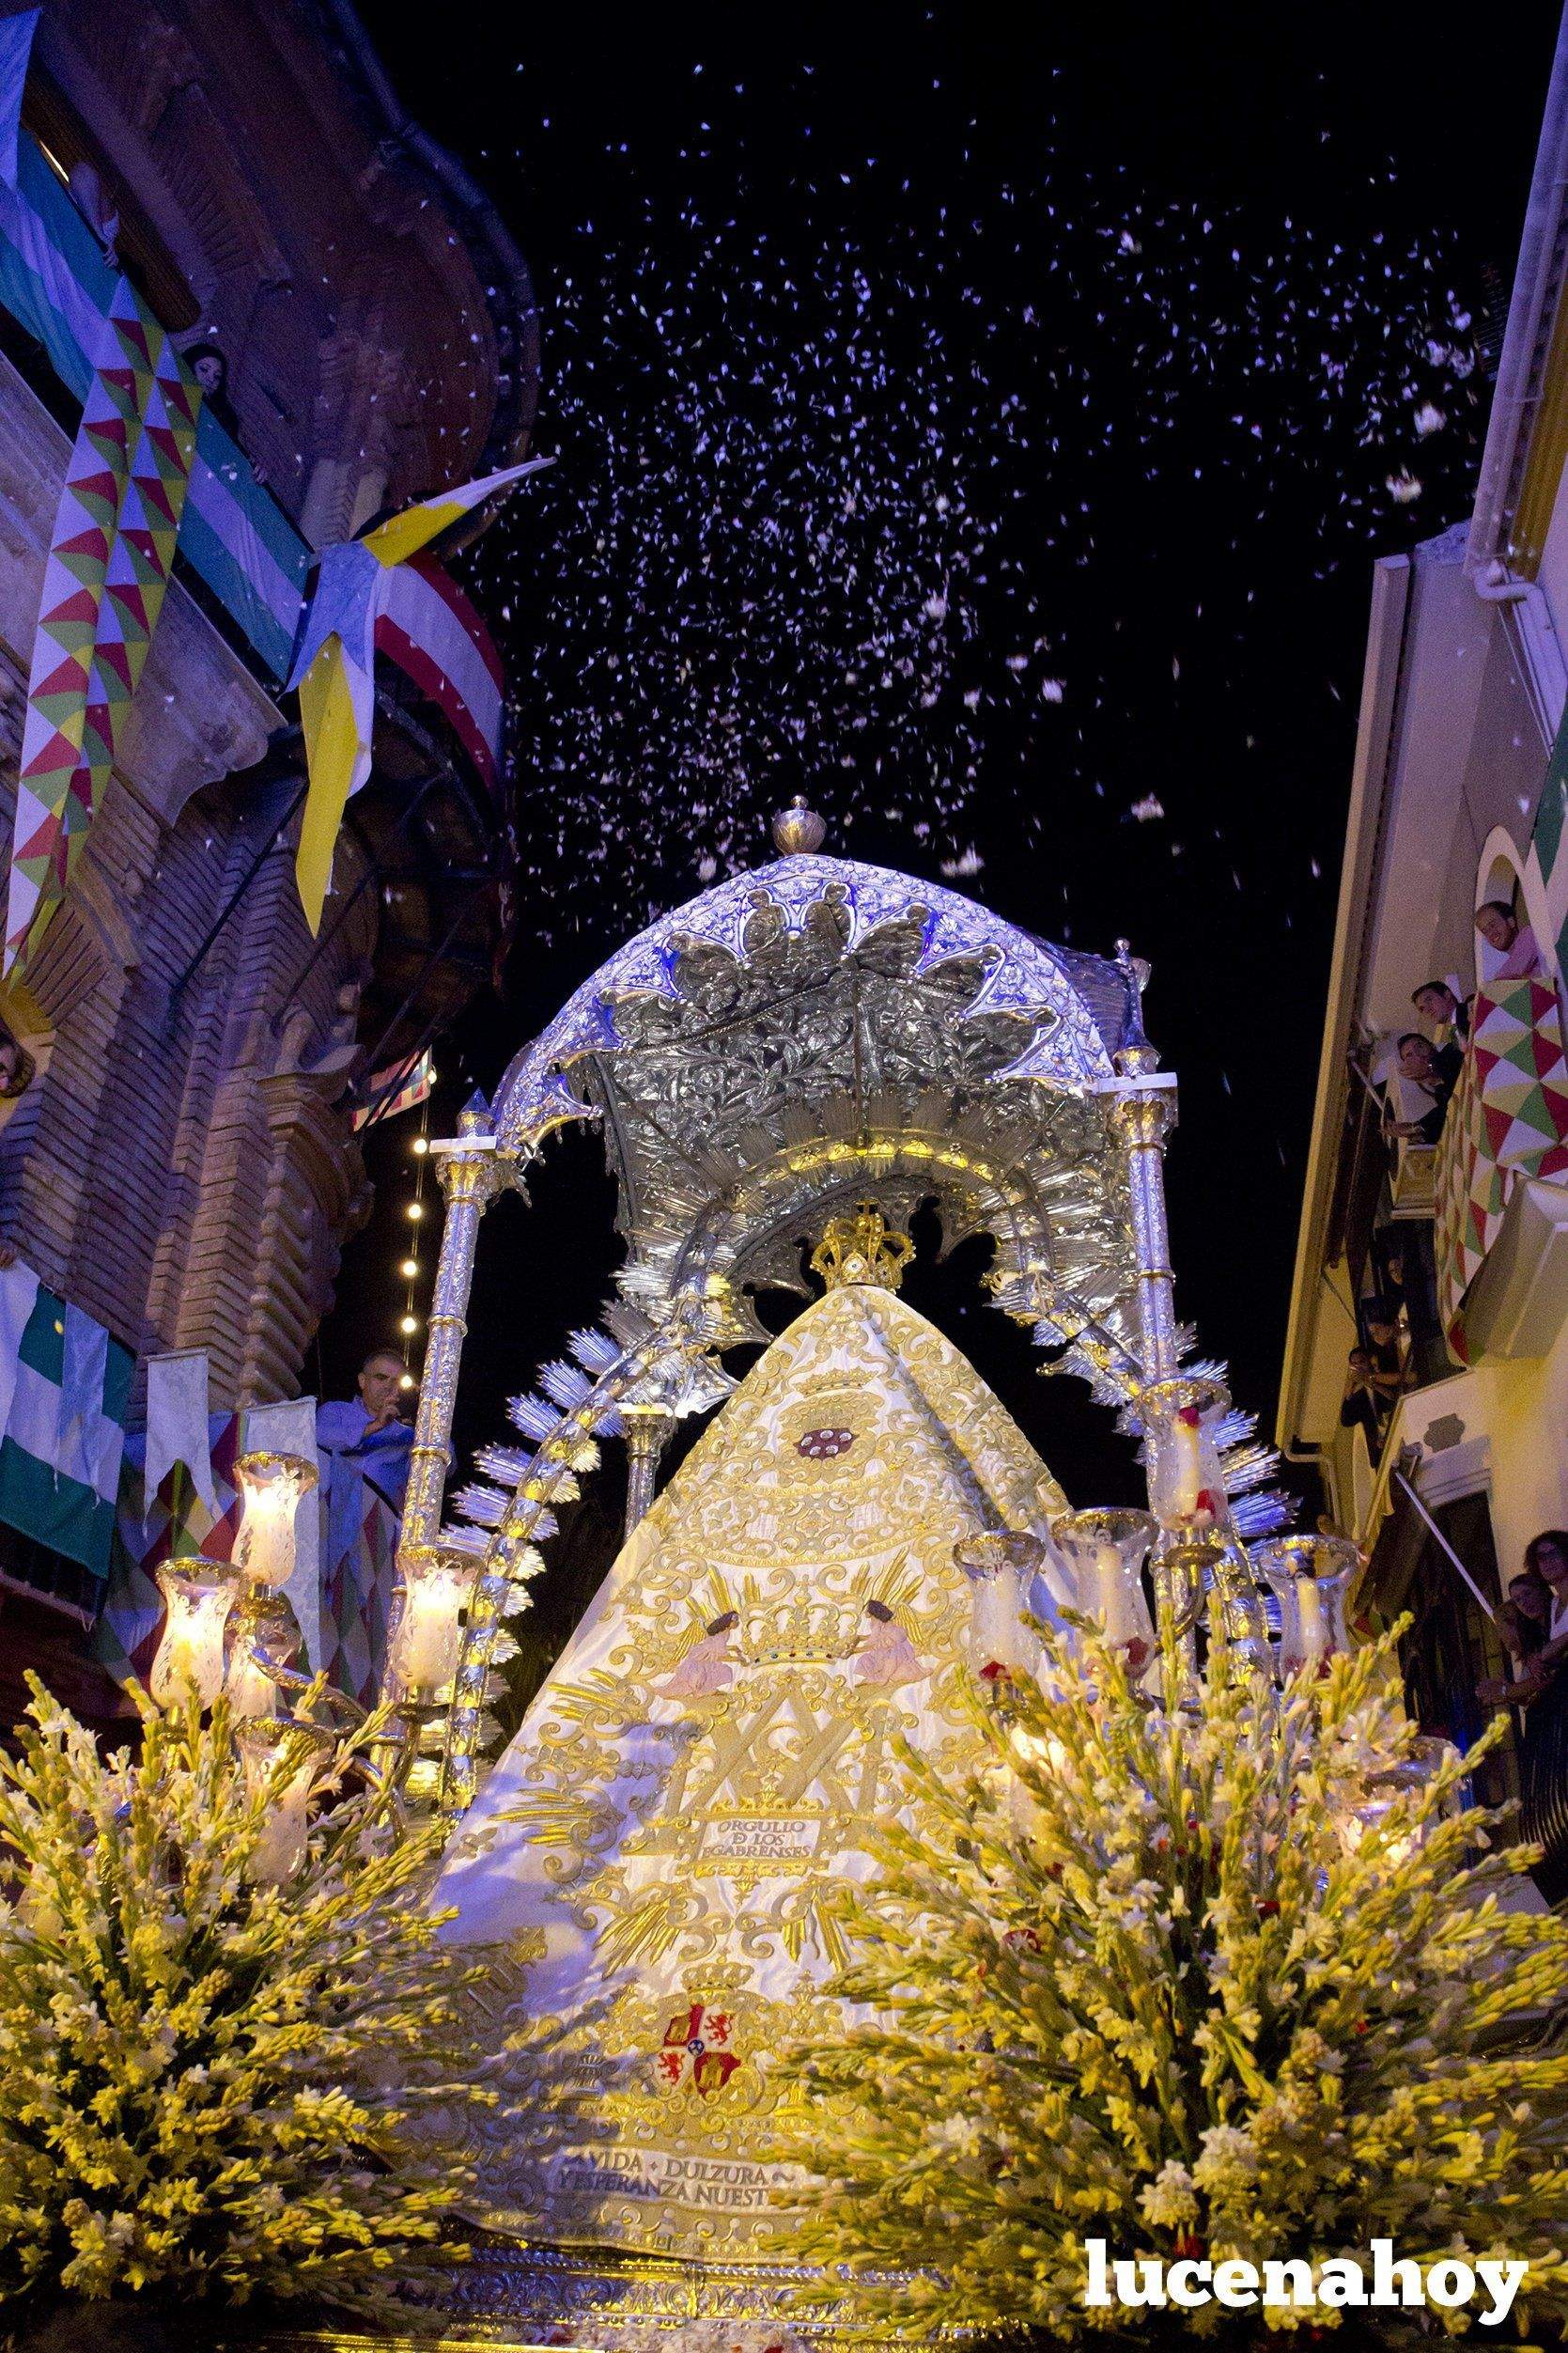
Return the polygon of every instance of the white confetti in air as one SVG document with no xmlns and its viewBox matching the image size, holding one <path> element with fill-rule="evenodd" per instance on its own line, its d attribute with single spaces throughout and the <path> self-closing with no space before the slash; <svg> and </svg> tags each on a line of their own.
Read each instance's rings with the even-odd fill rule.
<svg viewBox="0 0 1568 2353">
<path fill-rule="evenodd" d="M 529 938 L 547 948 L 567 929 L 640 924 L 681 881 L 709 882 L 764 852 L 766 818 L 794 790 L 815 791 L 844 853 L 859 823 L 897 822 L 935 871 L 976 873 L 986 824 L 1016 811 L 1021 845 L 1035 846 L 1069 794 L 1126 810 L 1138 770 L 1102 734 L 1126 701 L 1125 619 L 1169 633 L 1138 649 L 1142 702 L 1160 673 L 1172 712 L 1188 681 L 1244 675 L 1248 631 L 1279 627 L 1281 546 L 1304 580 L 1411 537 L 1396 511 L 1421 497 L 1438 508 L 1471 472 L 1483 396 L 1467 312 L 1446 281 L 1453 240 L 1330 234 L 1305 219 L 1213 211 L 1052 159 L 1035 188 L 1005 187 L 870 231 L 836 185 L 793 181 L 788 210 L 757 226 L 741 167 L 706 150 L 711 202 L 665 167 L 622 191 L 634 232 L 584 222 L 570 237 L 546 304 L 539 446 L 560 458 L 529 502 L 514 502 L 466 561 L 487 610 L 509 613 L 510 735 L 520 802 L 518 891 Z M 1128 530 L 1179 484 L 1203 529 L 1223 501 L 1236 584 L 1235 615 L 1136 602 L 1143 561 L 1174 554 Z M 1151 791 L 1129 807 L 1141 826 L 1166 814 Z"/>
</svg>

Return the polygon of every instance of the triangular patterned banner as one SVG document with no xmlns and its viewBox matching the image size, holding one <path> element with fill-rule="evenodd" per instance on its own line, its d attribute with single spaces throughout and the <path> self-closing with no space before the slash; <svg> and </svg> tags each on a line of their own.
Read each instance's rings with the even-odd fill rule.
<svg viewBox="0 0 1568 2353">
<path fill-rule="evenodd" d="M 1463 1317 L 1465 1298 L 1496 1239 L 1511 1194 L 1519 1176 L 1558 1176 L 1568 1171 L 1568 1065 L 1564 1059 L 1560 1008 L 1551 979 L 1537 976 L 1482 989 L 1475 997 L 1469 1043 L 1440 1141 L 1436 1177 L 1436 1239 L 1442 1311 L 1451 1344 L 1463 1361 L 1468 1361 Z"/>
<path fill-rule="evenodd" d="M 34 951 L 68 886 L 112 768 L 119 730 L 140 678 L 166 586 L 194 447 L 199 391 L 163 331 L 123 277 L 117 282 L 58 506 L 35 637 L 23 747 L 6 931 L 5 969 Z"/>
</svg>

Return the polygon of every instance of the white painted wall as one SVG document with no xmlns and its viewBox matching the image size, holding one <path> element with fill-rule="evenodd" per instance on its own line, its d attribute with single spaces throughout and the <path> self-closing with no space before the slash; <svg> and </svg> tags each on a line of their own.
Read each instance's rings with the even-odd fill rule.
<svg viewBox="0 0 1568 2353">
<path fill-rule="evenodd" d="M 1549 1353 L 1542 1358 L 1503 1363 L 1483 1369 L 1488 1395 L 1486 1418 L 1493 1455 L 1492 1508 L 1500 1568 L 1505 1579 L 1521 1566 L 1525 1544 L 1544 1528 L 1568 1526 L 1568 1322 L 1567 1318 Z"/>
</svg>

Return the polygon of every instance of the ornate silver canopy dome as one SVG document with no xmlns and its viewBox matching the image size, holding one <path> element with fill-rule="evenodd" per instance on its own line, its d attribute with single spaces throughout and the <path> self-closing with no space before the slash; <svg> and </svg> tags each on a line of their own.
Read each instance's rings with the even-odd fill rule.
<svg viewBox="0 0 1568 2353">
<path fill-rule="evenodd" d="M 1107 1117 L 1117 1055 L 1136 1024 L 1137 982 L 1130 967 L 1053 948 L 952 891 L 877 867 L 803 850 L 720 884 L 655 923 L 609 959 L 505 1072 L 493 1111 L 497 1147 L 523 1167 L 545 1134 L 566 1120 L 598 1118 L 619 1189 L 619 1221 L 629 1246 L 622 1290 L 654 1317 L 701 1271 L 722 1273 L 744 1320 L 744 1286 L 800 1282 L 800 1244 L 869 1181 L 901 1217 L 925 1197 L 938 1202 L 947 1244 L 977 1229 L 996 1236 L 1002 1279 L 1048 1267 L 1113 1328 L 1125 1324 L 1134 1286 L 1125 1177 Z M 808 812 L 788 812 L 785 838 L 812 837 Z"/>
</svg>

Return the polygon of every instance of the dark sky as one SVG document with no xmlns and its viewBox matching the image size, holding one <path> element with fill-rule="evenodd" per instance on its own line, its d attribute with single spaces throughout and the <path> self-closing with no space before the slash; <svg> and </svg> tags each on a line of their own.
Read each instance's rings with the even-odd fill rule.
<svg viewBox="0 0 1568 2353">
<path fill-rule="evenodd" d="M 763 862 L 765 813 L 800 786 L 831 819 L 830 847 L 929 876 L 972 852 L 955 884 L 1046 936 L 1107 952 L 1122 933 L 1155 965 L 1145 1011 L 1183 1097 L 1168 1175 L 1180 1306 L 1266 1425 L 1273 1414 L 1318 1052 L 1373 559 L 1466 517 L 1484 426 L 1487 266 L 1511 282 L 1557 16 L 1539 0 L 1473 22 L 1460 43 L 1413 8 L 1063 10 L 983 5 L 518 10 L 470 4 L 438 44 L 426 11 L 363 10 L 407 101 L 493 194 L 536 272 L 545 341 L 538 445 L 562 453 L 547 490 L 520 494 L 464 573 L 503 643 L 514 687 L 526 885 L 505 1004 L 480 1006 L 447 1053 L 436 1130 L 625 935 L 731 865 Z M 490 1221 L 458 1439 L 501 1435 L 504 1399 L 607 1294 L 612 1205 L 591 1138 L 549 1154 L 533 1195 Z M 1080 1500 L 1132 1493 L 1130 1464 L 1067 1382 L 1043 1384 L 964 1265 L 910 1291 L 940 1313 Z M 856 461 L 885 535 L 831 611 L 780 556 L 758 583 L 756 520 L 822 496 L 870 384 Z M 322 1371 L 331 1388 L 396 1321 L 411 1122 L 375 1146 L 381 1206 L 349 1254 Z M 898 481 L 912 469 L 953 483 L 957 532 L 995 528 L 990 573 L 970 571 L 955 650 L 898 601 L 918 557 Z M 862 631 L 909 635 L 910 670 L 860 708 L 845 647 Z M 690 680 L 671 693 L 676 661 L 700 642 Z M 869 325 L 846 316 L 859 273 Z"/>
</svg>

